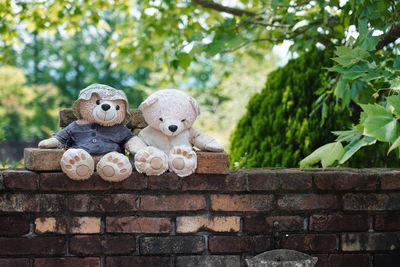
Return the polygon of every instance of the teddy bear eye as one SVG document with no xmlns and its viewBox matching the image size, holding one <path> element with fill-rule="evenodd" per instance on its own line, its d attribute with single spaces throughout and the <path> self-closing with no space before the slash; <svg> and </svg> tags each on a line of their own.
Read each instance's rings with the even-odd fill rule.
<svg viewBox="0 0 400 267">
<path fill-rule="evenodd" d="M 187 119 L 182 119 L 181 122 L 185 122 L 186 120 Z"/>
<path fill-rule="evenodd" d="M 96 103 L 98 105 L 100 105 L 100 100 L 97 100 Z"/>
<path fill-rule="evenodd" d="M 117 111 L 121 108 L 120 107 L 119 105 L 116 105 L 116 109 Z"/>
<path fill-rule="evenodd" d="M 162 122 L 163 122 L 163 119 L 161 118 L 158 119 Z"/>
</svg>

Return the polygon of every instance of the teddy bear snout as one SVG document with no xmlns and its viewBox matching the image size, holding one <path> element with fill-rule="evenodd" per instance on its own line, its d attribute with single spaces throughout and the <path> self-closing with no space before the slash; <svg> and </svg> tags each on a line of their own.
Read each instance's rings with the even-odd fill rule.
<svg viewBox="0 0 400 267">
<path fill-rule="evenodd" d="M 171 132 L 175 132 L 178 128 L 178 126 L 174 125 L 169 125 L 168 128 Z"/>
<path fill-rule="evenodd" d="M 105 111 L 109 110 L 111 106 L 108 104 L 103 104 L 102 103 L 101 108 Z"/>
</svg>

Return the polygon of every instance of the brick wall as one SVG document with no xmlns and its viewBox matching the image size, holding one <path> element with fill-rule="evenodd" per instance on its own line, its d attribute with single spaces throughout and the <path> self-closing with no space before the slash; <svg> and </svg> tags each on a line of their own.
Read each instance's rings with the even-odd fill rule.
<svg viewBox="0 0 400 267">
<path fill-rule="evenodd" d="M 295 249 L 319 257 L 318 265 L 327 267 L 400 266 L 400 170 L 376 169 L 354 170 L 350 169 L 315 171 L 283 170 L 254 170 L 234 172 L 228 175 L 198 175 L 182 178 L 167 173 L 159 177 L 148 177 L 135 173 L 123 183 L 109 184 L 96 177 L 84 182 L 74 182 L 61 173 L 38 173 L 21 170 L 1 170 L 0 219 L 0 266 L 75 266 L 244 266 L 244 259 L 270 249 L 279 248 Z"/>
</svg>

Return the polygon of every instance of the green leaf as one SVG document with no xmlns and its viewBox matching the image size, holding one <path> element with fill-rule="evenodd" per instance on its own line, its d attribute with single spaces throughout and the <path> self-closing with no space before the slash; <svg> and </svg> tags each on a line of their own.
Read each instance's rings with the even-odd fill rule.
<svg viewBox="0 0 400 267">
<path fill-rule="evenodd" d="M 373 137 L 380 141 L 385 142 L 393 142 L 396 137 L 398 136 L 399 128 L 396 118 L 393 117 L 392 113 L 381 106 L 376 104 L 374 105 L 369 104 L 367 105 L 361 105 L 361 106 L 365 113 L 366 117 L 364 121 L 364 135 Z"/>
<path fill-rule="evenodd" d="M 356 139 L 352 141 L 344 148 L 345 152 L 342 158 L 340 159 L 339 164 L 343 164 L 345 162 L 350 158 L 360 149 L 365 146 L 371 145 L 376 143 L 376 139 L 372 137 L 366 136 L 358 140 Z"/>
<path fill-rule="evenodd" d="M 386 98 L 386 99 L 389 105 L 393 107 L 394 111 L 394 113 L 398 116 L 400 116 L 400 95 L 393 95 Z"/>
<path fill-rule="evenodd" d="M 323 146 L 317 149 L 308 156 L 302 160 L 300 162 L 300 168 L 303 168 L 312 166 L 319 162 L 321 162 L 323 168 L 325 168 L 333 165 L 335 162 L 340 160 L 345 152 L 341 142 L 333 142 L 335 143 L 330 143 Z"/>
<path fill-rule="evenodd" d="M 390 147 L 387 153 L 388 154 L 393 150 L 399 147 L 400 147 L 400 135 L 393 143 Z"/>
<path fill-rule="evenodd" d="M 370 54 L 369 53 L 368 51 L 360 47 L 357 47 L 353 49 L 350 48 L 345 46 L 341 46 L 336 48 L 335 54 L 339 56 L 332 59 L 341 65 L 341 66 L 345 67 L 349 67 L 356 64 L 362 60 L 368 58 Z"/>
<path fill-rule="evenodd" d="M 179 67 L 180 67 L 185 70 L 186 69 L 187 69 L 191 62 L 191 58 L 189 54 L 185 53 L 179 53 L 177 57 L 179 64 L 178 62 Z"/>
<path fill-rule="evenodd" d="M 333 131 L 332 133 L 336 135 L 337 137 L 335 141 L 342 142 L 350 142 L 357 139 L 357 140 L 361 138 L 362 134 L 357 128 L 352 128 L 354 129 L 343 131 Z"/>
<path fill-rule="evenodd" d="M 400 91 L 400 78 L 396 78 L 390 81 L 390 87 L 391 89 L 396 91 Z"/>
</svg>

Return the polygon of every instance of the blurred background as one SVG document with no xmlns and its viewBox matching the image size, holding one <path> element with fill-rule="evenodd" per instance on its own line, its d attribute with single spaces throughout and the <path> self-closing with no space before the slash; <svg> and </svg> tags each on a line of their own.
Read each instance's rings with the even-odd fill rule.
<svg viewBox="0 0 400 267">
<path fill-rule="evenodd" d="M 63 107 L 71 107 L 80 90 L 92 83 L 103 83 L 125 91 L 132 107 L 136 107 L 149 93 L 162 88 L 178 88 L 186 91 L 200 101 L 202 114 L 194 126 L 214 136 L 225 145 L 231 157 L 232 168 L 251 167 L 297 167 L 300 160 L 325 143 L 335 140 L 332 130 L 347 130 L 357 123 L 361 114 L 360 104 L 376 102 L 372 94 L 388 84 L 385 74 L 373 76 L 368 82 L 359 77 L 350 77 L 345 81 L 346 92 L 338 91 L 339 71 L 326 69 L 335 65 L 335 49 L 342 46 L 364 49 L 370 54 L 362 58 L 365 62 L 378 55 L 383 57 L 373 62 L 379 66 L 391 60 L 390 66 L 395 73 L 398 48 L 397 38 L 388 41 L 378 48 L 385 32 L 390 31 L 398 21 L 399 1 L 342 0 L 338 1 L 250 0 L 121 0 L 117 1 L 93 0 L 62 0 L 34 1 L 0 0 L 0 167 L 20 166 L 23 147 L 36 145 L 39 140 L 48 137 L 58 129 L 57 123 L 58 111 Z M 388 144 L 382 143 L 358 154 L 345 164 L 352 166 L 398 166 L 395 155 L 386 156 Z"/>
</svg>

